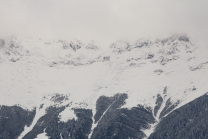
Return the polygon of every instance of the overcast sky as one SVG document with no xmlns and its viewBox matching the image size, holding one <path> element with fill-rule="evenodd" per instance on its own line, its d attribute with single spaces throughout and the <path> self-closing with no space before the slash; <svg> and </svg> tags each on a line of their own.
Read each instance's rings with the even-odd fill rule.
<svg viewBox="0 0 208 139">
<path fill-rule="evenodd" d="M 197 36 L 208 36 L 208 0 L 101 0 L 28 0 L 0 0 L 0 36 L 4 36 L 16 34 L 22 34 L 30 36 L 50 37 L 61 38 L 74 37 L 80 39 L 91 39 L 104 41 L 111 41 L 126 38 L 132 38 L 132 39 L 149 36 L 158 36 L 171 33 L 184 33 Z"/>
</svg>

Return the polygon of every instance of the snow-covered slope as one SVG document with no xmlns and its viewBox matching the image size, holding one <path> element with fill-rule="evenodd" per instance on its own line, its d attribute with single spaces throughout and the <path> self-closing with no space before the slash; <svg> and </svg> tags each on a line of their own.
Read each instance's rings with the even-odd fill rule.
<svg viewBox="0 0 208 139">
<path fill-rule="evenodd" d="M 208 49 L 208 44 L 202 40 L 195 40 L 184 35 L 175 35 L 162 39 L 156 39 L 150 38 L 144 39 L 140 39 L 133 41 L 119 41 L 112 43 L 108 49 L 104 49 L 98 46 L 93 41 L 89 42 L 84 42 L 75 39 L 69 40 L 48 40 L 31 38 L 13 37 L 8 37 L 0 40 L 0 90 L 1 95 L 0 100 L 1 105 L 7 105 L 9 106 L 18 105 L 26 109 L 32 110 L 40 107 L 41 104 L 45 105 L 40 110 L 36 109 L 36 115 L 47 106 L 65 106 L 70 104 L 68 111 L 73 114 L 70 110 L 78 108 L 92 109 L 96 114 L 96 101 L 101 96 L 106 96 L 111 97 L 118 93 L 124 93 L 129 96 L 122 108 L 126 108 L 130 109 L 139 104 L 151 109 L 155 119 L 159 122 L 161 117 L 163 117 L 174 109 L 178 108 L 204 94 L 208 91 L 208 58 L 206 53 Z M 53 98 L 54 94 L 64 95 L 68 98 L 63 101 L 54 102 Z M 156 112 L 155 107 L 159 94 L 162 99 L 161 105 Z M 155 124 L 150 128 L 142 130 L 147 135 L 153 131 Z M 174 105 L 167 113 L 163 112 L 164 108 L 167 109 Z M 39 114 L 39 117 L 35 117 L 36 122 L 44 114 Z M 69 119 L 76 119 L 75 114 L 73 117 L 68 116 Z M 168 107 L 167 102 L 170 104 Z"/>
</svg>

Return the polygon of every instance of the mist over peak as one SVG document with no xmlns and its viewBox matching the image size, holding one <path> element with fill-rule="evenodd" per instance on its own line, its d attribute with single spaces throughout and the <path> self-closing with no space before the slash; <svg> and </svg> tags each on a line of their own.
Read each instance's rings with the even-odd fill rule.
<svg viewBox="0 0 208 139">
<path fill-rule="evenodd" d="M 76 38 L 82 40 L 93 40 L 101 42 L 101 44 L 108 44 L 116 40 L 123 39 L 134 39 L 151 36 L 154 37 L 164 37 L 171 33 L 176 34 L 188 34 L 194 37 L 207 37 L 207 26 L 208 20 L 204 17 L 207 17 L 207 9 L 205 5 L 207 5 L 206 1 L 195 2 L 186 0 L 182 2 L 176 1 L 152 1 L 146 0 L 138 1 L 134 0 L 130 2 L 125 0 L 117 1 L 113 1 L 107 0 L 104 2 L 93 0 L 89 0 L 88 2 L 82 1 L 73 1 L 71 0 L 67 1 L 63 0 L 59 1 L 51 1 L 47 0 L 43 2 L 41 1 L 30 1 L 26 2 L 22 0 L 10 1 L 4 0 L 0 2 L 0 16 L 1 20 L 0 27 L 0 36 L 5 36 L 19 34 L 27 36 L 51 38 L 63 38 L 61 39 Z"/>
</svg>

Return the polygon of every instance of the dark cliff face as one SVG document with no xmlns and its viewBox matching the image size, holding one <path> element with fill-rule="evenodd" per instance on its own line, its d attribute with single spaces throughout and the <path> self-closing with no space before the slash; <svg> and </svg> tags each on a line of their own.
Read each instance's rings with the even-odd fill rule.
<svg viewBox="0 0 208 139">
<path fill-rule="evenodd" d="M 127 99 L 127 94 L 117 94 L 112 97 L 101 96 L 97 101 L 96 106 L 96 113 L 93 117 L 92 110 L 86 109 L 73 109 L 75 114 L 78 118 L 77 120 L 73 119 L 66 122 L 61 122 L 58 116 L 66 107 L 54 108 L 56 107 L 49 107 L 47 110 L 47 114 L 40 118 L 35 126 L 23 139 L 27 139 L 36 138 L 38 134 L 42 133 L 45 131 L 47 135 L 52 139 L 56 139 L 60 138 L 67 139 L 88 139 L 88 137 L 91 132 L 93 122 L 93 118 L 97 125 L 92 132 L 91 139 L 100 139 L 117 138 L 121 139 L 136 138 L 142 138 L 146 135 L 140 130 L 144 128 L 148 128 L 148 123 L 154 123 L 155 121 L 153 117 L 151 112 L 147 109 L 141 106 L 135 107 L 130 110 L 125 108 L 121 108 L 125 103 L 125 99 Z"/>
<path fill-rule="evenodd" d="M 143 107 L 142 106 L 134 107 L 133 108 L 129 110 L 125 108 L 121 108 L 121 106 L 125 103 L 125 99 L 127 99 L 127 95 L 125 94 L 118 94 L 115 96 L 110 98 L 108 97 L 101 97 L 97 102 L 97 112 L 95 116 L 96 120 L 94 121 L 99 121 L 97 127 L 95 128 L 91 137 L 93 139 L 110 139 L 108 138 L 115 139 L 120 139 L 137 138 L 141 138 L 145 137 L 145 135 L 141 130 L 141 129 L 146 128 L 148 128 L 148 123 L 154 123 L 155 121 L 152 115 L 152 113 Z M 97 115 L 103 115 L 98 117 L 101 117 L 97 119 Z M 102 112 L 105 111 L 105 113 Z M 108 104 L 107 106 L 105 105 Z"/>
<path fill-rule="evenodd" d="M 206 94 L 202 96 L 183 106 L 178 109 L 177 109 L 162 119 L 160 123 L 156 126 L 155 132 L 147 139 L 204 139 L 208 138 L 208 95 Z"/>
<path fill-rule="evenodd" d="M 95 125 L 97 123 L 96 127 L 94 128 L 90 137 L 92 139 L 143 139 L 146 135 L 142 131 L 142 129 L 148 129 L 150 124 L 157 122 L 156 121 L 151 110 L 140 105 L 129 109 L 121 107 L 125 104 L 125 100 L 129 97 L 125 94 L 117 94 L 112 97 L 101 96 L 97 101 L 96 106 L 96 112 L 94 116 L 91 109 L 73 109 L 74 113 L 77 117 L 77 119 L 71 119 L 66 122 L 60 121 L 59 114 L 68 107 L 55 107 L 51 106 L 46 109 L 46 114 L 39 119 L 33 129 L 24 136 L 23 139 L 29 139 L 36 138 L 37 136 L 45 131 L 47 136 L 51 139 L 88 139 L 89 135 L 91 132 L 94 118 Z M 155 128 L 155 132 L 150 135 L 147 139 L 203 139 L 208 138 L 208 124 L 207 120 L 208 116 L 208 95 L 206 94 L 175 110 L 166 116 L 165 117 L 161 116 L 161 120 Z M 35 110 L 29 111 L 23 109 L 17 106 L 7 107 L 9 106 L 1 106 L 0 113 L 0 139 L 10 138 L 15 139 L 23 132 L 25 125 L 29 126 L 32 122 L 35 115 Z M 158 107 L 160 107 L 162 100 L 159 95 L 156 102 Z M 170 111 L 165 107 L 163 112 Z M 167 107 L 170 105 L 168 101 Z"/>
<path fill-rule="evenodd" d="M 0 106 L 0 139 L 16 139 L 21 133 L 24 129 L 25 125 L 29 126 L 32 122 L 33 119 L 35 115 L 35 110 L 31 111 L 29 111 L 25 110 L 18 106 Z"/>
<path fill-rule="evenodd" d="M 78 119 L 72 119 L 65 122 L 60 121 L 59 114 L 68 107 L 55 107 L 51 106 L 46 109 L 46 114 L 39 119 L 31 131 L 26 134 L 22 139 L 27 139 L 36 138 L 38 134 L 45 132 L 48 137 L 52 139 L 56 139 L 60 138 L 67 139 L 88 139 L 90 133 L 92 129 L 93 119 L 97 125 L 92 132 L 91 139 L 100 139 L 117 138 L 122 139 L 129 138 L 142 138 L 146 135 L 140 130 L 144 128 L 148 128 L 148 123 L 154 123 L 155 121 L 153 117 L 151 112 L 147 109 L 141 106 L 135 107 L 131 109 L 121 108 L 125 103 L 128 96 L 125 94 L 117 94 L 112 97 L 101 96 L 97 101 L 96 106 L 96 112 L 93 118 L 92 110 L 88 109 L 78 109 L 74 108 L 73 110 Z M 16 106 L 10 107 L 2 106 L 0 113 L 2 116 L 0 120 L 1 122 L 1 138 L 17 138 L 23 131 L 25 125 L 29 126 L 32 122 L 35 115 L 35 110 L 31 112 L 26 111 L 21 108 Z M 2 117 L 7 117 L 13 119 L 11 120 L 3 119 Z"/>
<path fill-rule="evenodd" d="M 36 138 L 38 134 L 43 133 L 45 129 L 45 131 L 50 138 L 53 139 L 58 139 L 62 137 L 64 139 L 87 139 L 90 132 L 91 127 L 92 123 L 92 111 L 87 109 L 74 109 L 74 113 L 75 113 L 78 119 L 77 120 L 71 119 L 73 120 L 69 120 L 65 123 L 60 121 L 59 117 L 57 116 L 66 108 L 64 107 L 57 108 L 55 107 L 49 107 L 47 110 L 47 114 L 43 116 L 39 119 L 37 123 L 34 127 L 23 139 L 29 139 Z"/>
</svg>

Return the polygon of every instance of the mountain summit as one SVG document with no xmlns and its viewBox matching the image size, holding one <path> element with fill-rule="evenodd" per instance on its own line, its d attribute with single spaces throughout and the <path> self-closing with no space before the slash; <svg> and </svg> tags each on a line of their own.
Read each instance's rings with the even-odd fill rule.
<svg viewBox="0 0 208 139">
<path fill-rule="evenodd" d="M 39 38 L 23 38 L 15 36 L 0 39 L 0 85 L 1 91 L 0 124 L 0 139 L 10 138 L 15 139 L 49 138 L 56 139 L 123 139 L 140 139 L 144 138 L 152 139 L 207 138 L 208 134 L 205 129 L 206 125 L 203 121 L 206 113 L 208 85 L 207 81 L 208 77 L 208 58 L 206 53 L 208 49 L 206 40 L 196 40 L 185 35 L 173 35 L 162 39 L 148 38 L 143 38 L 131 41 L 117 41 L 113 43 L 106 49 L 98 45 L 93 41 L 88 42 L 75 39 L 69 40 L 57 40 L 55 39 L 47 40 Z"/>
</svg>

